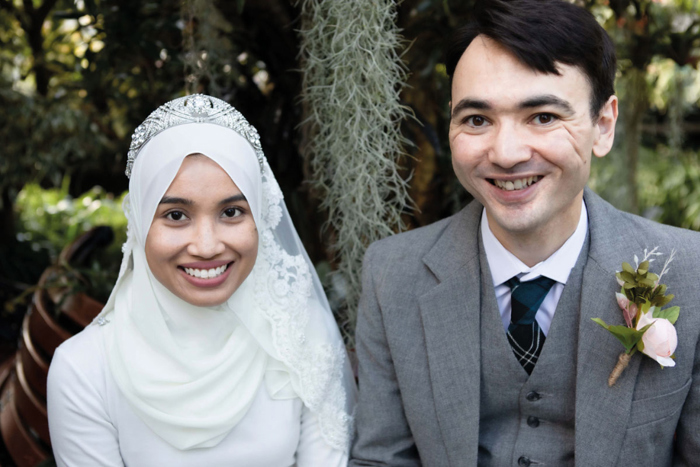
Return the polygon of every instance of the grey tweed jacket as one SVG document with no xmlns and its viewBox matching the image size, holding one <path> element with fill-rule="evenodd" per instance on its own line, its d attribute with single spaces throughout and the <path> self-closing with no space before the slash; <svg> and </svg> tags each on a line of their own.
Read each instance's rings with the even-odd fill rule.
<svg viewBox="0 0 700 467">
<path fill-rule="evenodd" d="M 588 212 L 590 249 L 582 280 L 578 347 L 570 350 L 576 353 L 576 390 L 569 402 L 575 405 L 575 460 L 580 466 L 700 466 L 700 234 L 655 223 L 617 210 L 586 188 L 584 196 Z M 480 348 L 490 343 L 480 341 L 480 266 L 478 246 L 478 229 L 482 206 L 474 201 L 458 214 L 434 224 L 376 242 L 368 249 L 363 266 L 363 290 L 356 332 L 360 393 L 356 422 L 357 431 L 349 466 L 475 466 L 477 462 L 480 403 Z M 598 316 L 610 324 L 625 324 L 614 295 L 619 288 L 614 275 L 623 261 L 632 262 L 634 255 L 657 245 L 663 253 L 679 250 L 664 280 L 682 311 L 676 325 L 678 336 L 675 367 L 663 369 L 649 357 L 636 354 L 615 386 L 609 389 L 606 381 L 623 347 L 618 340 L 590 319 Z"/>
</svg>

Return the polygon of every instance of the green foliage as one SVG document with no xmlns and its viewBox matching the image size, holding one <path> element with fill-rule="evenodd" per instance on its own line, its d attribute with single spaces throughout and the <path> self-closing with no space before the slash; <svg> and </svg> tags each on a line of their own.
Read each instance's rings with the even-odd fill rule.
<svg viewBox="0 0 700 467">
<path fill-rule="evenodd" d="M 647 209 L 652 218 L 666 224 L 678 226 L 695 230 L 700 230 L 700 158 L 697 152 L 687 151 L 675 155 L 668 149 L 662 146 L 655 152 L 644 152 L 645 159 L 638 176 L 639 191 L 641 205 Z"/>
<path fill-rule="evenodd" d="M 78 107 L 76 102 L 66 97 L 49 99 L 38 95 L 26 96 L 12 89 L 0 88 L 0 106 L 3 110 L 0 114 L 0 141 L 4 142 L 3 151 L 10 156 L 0 158 L 0 190 L 9 189 L 19 189 L 27 180 L 45 180 L 56 185 L 60 183 L 64 174 L 72 172 L 77 169 L 96 169 L 98 160 L 94 156 L 112 147 L 109 141 L 90 120 L 88 116 Z"/>
<path fill-rule="evenodd" d="M 678 153 L 659 143 L 655 150 L 642 146 L 639 151 L 640 162 L 636 177 L 635 189 L 638 193 L 640 211 L 644 216 L 665 224 L 696 230 L 700 230 L 700 158 L 696 151 L 688 150 Z M 624 156 L 619 149 L 615 149 L 606 157 L 593 162 L 589 184 L 591 188 L 614 205 L 624 208 L 628 197 L 628 187 L 621 181 L 627 169 Z"/>
<path fill-rule="evenodd" d="M 121 208 L 121 204 L 126 193 L 117 198 L 99 187 L 95 187 L 75 199 L 68 194 L 69 179 L 65 178 L 60 188 L 43 189 L 35 183 L 26 184 L 17 197 L 16 209 L 19 217 L 18 238 L 21 242 L 29 242 L 34 250 L 47 250 L 54 263 L 63 248 L 84 232 L 98 225 L 106 225 L 112 227 L 115 233 L 115 240 L 107 252 L 119 264 L 121 256 L 120 251 L 121 246 L 126 240 L 126 219 Z"/>
<path fill-rule="evenodd" d="M 52 263 L 56 263 L 60 251 L 81 234 L 96 226 L 110 226 L 116 238 L 109 246 L 95 255 L 89 265 L 77 268 L 62 264 L 66 271 L 63 277 L 72 293 L 82 291 L 99 301 L 105 302 L 116 280 L 121 260 L 121 246 L 126 240 L 126 219 L 121 208 L 121 204 L 126 193 L 117 198 L 99 187 L 95 187 L 75 199 L 68 194 L 69 179 L 65 178 L 61 188 L 43 189 L 36 184 L 27 184 L 18 195 L 16 205 L 19 221 L 17 237 L 21 244 L 29 244 L 35 252 L 49 254 Z"/>
<path fill-rule="evenodd" d="M 666 305 L 672 300 L 674 296 L 665 294 L 667 287 L 663 284 L 657 283 L 660 279 L 659 275 L 649 272 L 650 261 L 646 260 L 640 264 L 636 270 L 628 263 L 622 263 L 623 270 L 617 273 L 616 277 L 623 282 L 622 291 L 631 302 L 640 306 L 645 305 L 647 310 L 652 306 L 660 308 Z"/>
<path fill-rule="evenodd" d="M 666 294 L 667 286 L 659 282 L 664 274 L 668 272 L 668 268 L 674 257 L 675 251 L 667 258 L 662 270 L 658 275 L 649 271 L 651 262 L 654 261 L 654 256 L 659 256 L 662 254 L 655 248 L 650 251 L 645 249 L 643 261 L 637 266 L 636 270 L 627 262 L 622 262 L 622 271 L 615 274 L 618 280 L 622 282 L 622 287 L 621 291 L 631 303 L 637 304 L 639 311 L 633 322 L 637 323 L 640 316 L 646 313 L 654 306 L 657 310 L 666 305 L 674 298 L 673 294 Z M 664 311 L 672 316 L 675 312 L 677 317 L 677 312 L 673 311 Z M 639 260 L 635 255 L 635 261 Z"/>
<path fill-rule="evenodd" d="M 3 109 L 0 128 L 0 141 L 11 143 L 12 161 L 3 163 L 0 189 L 10 184 L 18 189 L 27 181 L 46 180 L 56 185 L 65 174 L 99 169 L 105 171 L 121 166 L 115 155 L 125 151 L 132 128 L 159 104 L 180 92 L 183 86 L 182 65 L 178 58 L 182 37 L 177 25 L 179 18 L 179 1 L 149 2 L 100 0 L 87 2 L 59 0 L 47 16 L 42 30 L 36 31 L 27 20 L 37 10 L 25 10 L 17 1 L 0 4 L 0 39 L 4 40 L 0 58 L 0 103 Z M 37 76 L 41 70 L 48 78 L 45 87 L 40 86 Z M 31 44 L 31 40 L 43 45 L 43 49 Z"/>
</svg>

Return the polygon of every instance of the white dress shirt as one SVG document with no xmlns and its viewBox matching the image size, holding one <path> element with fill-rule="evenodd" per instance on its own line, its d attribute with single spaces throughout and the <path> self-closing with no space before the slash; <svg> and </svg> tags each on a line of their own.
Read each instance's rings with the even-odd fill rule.
<svg viewBox="0 0 700 467">
<path fill-rule="evenodd" d="M 490 229 L 485 209 L 482 213 L 481 224 L 481 233 L 485 251 L 493 282 L 498 305 L 504 329 L 507 330 L 511 317 L 511 289 L 506 283 L 510 278 L 517 276 L 521 282 L 535 279 L 540 276 L 545 276 L 556 281 L 545 298 L 536 315 L 536 319 L 544 334 L 547 335 L 559 300 L 571 271 L 574 267 L 585 241 L 588 228 L 587 208 L 582 200 L 582 208 L 578 226 L 574 232 L 561 247 L 545 260 L 531 267 L 526 265 L 510 252 L 499 242 Z"/>
</svg>

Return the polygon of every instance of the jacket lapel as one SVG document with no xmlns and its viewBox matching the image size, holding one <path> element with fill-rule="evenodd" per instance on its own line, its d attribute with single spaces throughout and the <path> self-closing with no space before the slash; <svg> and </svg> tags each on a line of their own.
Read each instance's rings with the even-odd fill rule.
<svg viewBox="0 0 700 467">
<path fill-rule="evenodd" d="M 429 253 L 423 258 L 424 262 L 437 278 L 439 283 L 418 299 L 425 336 L 430 376 L 440 430 L 451 465 L 476 465 L 478 452 L 480 389 L 480 271 L 478 251 L 478 229 L 482 206 L 474 201 L 456 216 L 454 220 L 445 230 Z"/>
<path fill-rule="evenodd" d="M 589 218 L 590 247 L 588 260 L 583 274 L 577 358 L 576 415 L 576 463 L 582 465 L 611 466 L 616 465 L 625 434 L 641 358 L 636 354 L 613 388 L 608 387 L 607 380 L 620 354 L 624 349 L 621 343 L 607 331 L 591 320 L 598 317 L 612 325 L 625 324 L 614 295 L 620 288 L 615 277 L 615 272 L 620 269 L 623 261 L 632 261 L 634 254 L 639 254 L 643 249 L 620 230 L 620 213 L 586 188 L 584 196 Z"/>
</svg>

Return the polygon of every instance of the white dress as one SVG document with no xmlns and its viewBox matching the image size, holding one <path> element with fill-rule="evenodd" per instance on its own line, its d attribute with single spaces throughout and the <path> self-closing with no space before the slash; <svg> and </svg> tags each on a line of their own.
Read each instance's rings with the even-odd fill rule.
<svg viewBox="0 0 700 467">
<path fill-rule="evenodd" d="M 154 433 L 134 412 L 120 391 L 110 372 L 104 349 L 102 327 L 90 326 L 82 332 L 65 342 L 57 349 L 50 367 L 47 396 L 50 432 L 54 454 L 58 466 L 83 467 L 106 466 L 153 467 L 157 466 L 180 467 L 190 466 L 203 467 L 231 466 L 252 467 L 338 467 L 347 465 L 347 453 L 331 448 L 323 441 L 315 415 L 306 408 L 300 399 L 272 400 L 263 382 L 252 405 L 244 417 L 216 447 L 178 451 Z"/>
</svg>

